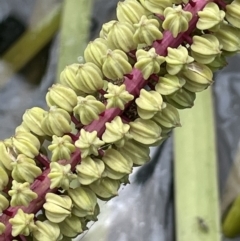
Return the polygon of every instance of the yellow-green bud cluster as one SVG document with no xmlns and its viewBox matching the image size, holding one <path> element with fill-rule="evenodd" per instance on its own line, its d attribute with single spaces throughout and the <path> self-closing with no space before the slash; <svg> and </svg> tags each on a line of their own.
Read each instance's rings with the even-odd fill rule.
<svg viewBox="0 0 240 241">
<path fill-rule="evenodd" d="M 11 236 L 15 237 L 19 235 L 28 236 L 29 240 L 69 240 L 85 230 L 88 222 L 92 220 L 96 221 L 100 211 L 97 199 L 108 200 L 117 195 L 120 185 L 128 183 L 128 177 L 134 166 L 144 165 L 149 159 L 150 146 L 159 145 L 166 139 L 173 128 L 181 126 L 178 110 L 193 107 L 196 93 L 204 90 L 213 83 L 213 72 L 226 65 L 225 57 L 240 50 L 240 30 L 239 19 L 240 0 L 235 0 L 226 6 L 226 11 L 216 3 L 199 0 L 192 2 L 177 0 L 126 0 L 118 3 L 117 12 L 118 21 L 111 21 L 103 25 L 98 39 L 89 43 L 84 53 L 85 62 L 81 64 L 73 64 L 66 67 L 61 74 L 59 83 L 50 87 L 46 96 L 48 111 L 35 107 L 26 111 L 23 116 L 23 122 L 16 130 L 13 137 L 0 142 L 0 212 L 0 239 L 3 234 L 6 241 L 10 241 Z M 34 217 L 34 215 L 42 208 L 43 214 Z"/>
</svg>

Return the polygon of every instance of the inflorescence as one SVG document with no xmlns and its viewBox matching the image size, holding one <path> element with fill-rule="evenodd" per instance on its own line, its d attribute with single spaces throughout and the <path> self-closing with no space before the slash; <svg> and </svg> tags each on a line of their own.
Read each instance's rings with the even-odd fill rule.
<svg viewBox="0 0 240 241">
<path fill-rule="evenodd" d="M 61 74 L 59 83 L 52 86 L 45 97 L 49 111 L 36 107 L 25 111 L 22 124 L 16 128 L 15 135 L 0 142 L 0 212 L 0 241 L 21 240 L 47 241 L 70 240 L 86 230 L 88 221 L 95 221 L 100 211 L 97 199 L 108 200 L 117 195 L 120 185 L 129 183 L 128 176 L 132 171 L 133 166 L 139 166 L 149 161 L 149 147 L 161 144 L 169 135 L 173 128 L 181 126 L 177 109 L 192 108 L 197 93 L 204 90 L 213 83 L 213 72 L 226 66 L 226 58 L 240 51 L 240 0 L 225 2 L 221 0 L 210 1 L 202 0 L 126 0 L 117 4 L 117 21 L 111 21 L 103 25 L 99 38 L 89 43 L 84 53 L 85 63 L 68 65 Z"/>
</svg>

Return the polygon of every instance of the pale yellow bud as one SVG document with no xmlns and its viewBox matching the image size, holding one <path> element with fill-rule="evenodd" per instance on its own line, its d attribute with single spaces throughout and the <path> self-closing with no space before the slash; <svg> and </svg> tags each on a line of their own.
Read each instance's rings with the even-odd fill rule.
<svg viewBox="0 0 240 241">
<path fill-rule="evenodd" d="M 16 236 L 20 235 L 29 236 L 29 235 L 34 229 L 35 231 L 37 227 L 34 223 L 34 214 L 28 214 L 24 213 L 22 209 L 19 208 L 16 214 L 13 218 L 9 219 L 10 224 L 11 222 L 12 228 L 12 236 L 16 237 Z"/>
<path fill-rule="evenodd" d="M 111 49 L 119 49 L 125 52 L 128 52 L 137 48 L 137 43 L 136 43 L 133 41 L 134 29 L 133 25 L 127 22 L 115 22 L 112 26 L 108 34 L 107 40 Z"/>
<path fill-rule="evenodd" d="M 225 12 L 219 9 L 218 5 L 216 3 L 210 2 L 205 6 L 203 10 L 198 12 L 198 14 L 199 18 L 197 24 L 197 28 L 201 30 L 206 30 L 208 29 L 213 30 L 217 30 L 219 27 L 219 25 L 223 20 L 225 16 Z"/>
<path fill-rule="evenodd" d="M 10 152 L 10 148 L 6 146 L 4 141 L 0 141 L 0 154 L 1 152 L 0 159 L 0 166 L 4 168 L 4 169 L 9 171 L 12 170 L 12 166 L 11 165 L 12 161 Z"/>
<path fill-rule="evenodd" d="M 116 12 L 118 20 L 121 22 L 127 22 L 131 24 L 138 23 L 141 18 L 141 16 L 146 15 L 146 10 L 138 1 L 134 0 L 126 0 L 122 2 L 118 2 L 117 8 L 117 12 Z"/>
<path fill-rule="evenodd" d="M 134 99 L 134 96 L 128 93 L 130 92 L 126 91 L 126 87 L 123 83 L 121 86 L 113 85 L 112 83 L 108 83 L 107 95 L 106 93 L 103 97 L 107 98 L 107 103 L 106 108 L 108 109 L 113 107 L 117 107 L 121 109 L 122 111 L 125 107 L 125 104 Z"/>
<path fill-rule="evenodd" d="M 188 50 L 184 47 L 181 45 L 177 48 L 173 48 L 169 47 L 167 48 L 168 54 L 165 59 L 167 64 L 166 68 L 169 74 L 171 75 L 175 75 L 181 71 L 184 67 L 185 65 L 190 63 L 194 61 L 194 60 L 195 59 L 188 55 Z"/>
<path fill-rule="evenodd" d="M 138 115 L 143 119 L 149 119 L 153 117 L 156 113 L 162 110 L 165 106 L 165 105 L 163 102 L 162 96 L 157 92 L 155 91 L 146 91 L 145 89 L 141 89 L 139 98 L 136 99 L 137 109 Z"/>
<path fill-rule="evenodd" d="M 79 217 L 83 217 L 87 215 L 92 215 L 94 212 L 95 207 L 97 203 L 97 198 L 93 191 L 85 187 L 76 187 L 78 188 L 68 190 L 68 194 L 71 198 L 77 211 L 79 211 L 78 214 L 82 213 L 83 214 Z M 75 215 L 77 215 L 76 213 Z"/>
<path fill-rule="evenodd" d="M 160 112 L 159 112 L 151 119 L 159 125 L 164 128 L 172 128 L 176 127 L 181 126 L 180 121 L 180 119 L 178 111 L 176 108 L 168 103 L 166 103 L 166 107 Z"/>
<path fill-rule="evenodd" d="M 26 110 L 22 118 L 23 118 L 23 122 L 27 127 L 28 128 L 34 133 L 40 136 L 45 136 L 45 134 L 41 126 L 41 121 L 43 120 L 44 116 L 47 112 L 44 110 L 38 107 L 33 107 L 33 108 Z"/>
<path fill-rule="evenodd" d="M 0 221 L 0 235 L 4 233 L 5 232 L 6 226 L 2 223 Z"/>
<path fill-rule="evenodd" d="M 135 30 L 135 32 L 133 38 L 134 41 L 139 44 L 147 44 L 148 46 L 152 45 L 153 41 L 162 39 L 163 36 L 160 30 L 159 29 L 159 22 L 155 19 L 148 19 L 145 15 L 143 16 L 142 16 L 139 23 L 134 24 Z"/>
<path fill-rule="evenodd" d="M 143 144 L 150 145 L 156 142 L 157 141 L 162 139 L 161 136 L 161 128 L 154 122 L 150 120 L 144 120 L 139 118 L 132 122 L 129 123 L 130 127 L 130 133 L 133 137 L 133 139 Z"/>
<path fill-rule="evenodd" d="M 46 101 L 49 107 L 54 106 L 56 106 L 65 110 L 68 112 L 72 112 L 77 103 L 77 96 L 75 92 L 70 88 L 66 86 L 59 84 L 55 84 L 51 87 L 50 87 L 48 92 L 46 96 Z"/>
<path fill-rule="evenodd" d="M 66 135 L 65 135 L 62 137 L 58 137 L 55 135 L 53 135 L 52 138 L 52 144 L 49 145 L 48 148 L 52 153 L 51 161 L 54 162 L 64 159 L 66 160 L 70 160 L 71 156 L 71 154 L 75 151 L 76 147 L 74 145 L 72 140 L 70 136 Z"/>
<path fill-rule="evenodd" d="M 3 211 L 9 207 L 9 202 L 7 198 L 2 194 L 0 192 L 0 213 L 4 212 Z"/>
<path fill-rule="evenodd" d="M 218 39 L 221 45 L 223 50 L 231 52 L 235 52 L 240 50 L 240 29 L 238 29 L 226 23 L 224 23 L 220 25 L 220 29 L 215 33 L 214 34 Z"/>
<path fill-rule="evenodd" d="M 190 108 L 194 105 L 195 97 L 196 99 L 196 94 L 187 90 L 183 88 L 171 95 L 169 95 L 165 96 L 166 101 L 175 107 L 179 109 Z"/>
<path fill-rule="evenodd" d="M 82 159 L 80 164 L 76 166 L 76 169 L 79 182 L 83 185 L 88 185 L 97 180 L 100 179 L 104 170 L 105 166 L 103 161 L 99 159 L 93 159 L 89 157 L 85 157 L 87 158 Z"/>
<path fill-rule="evenodd" d="M 101 141 L 97 136 L 97 131 L 89 132 L 88 132 L 83 129 L 81 129 L 80 135 L 79 139 L 75 142 L 75 146 L 79 148 L 80 148 L 81 153 L 81 157 L 84 158 L 92 154 L 96 156 L 98 156 L 98 150 L 104 143 L 104 141 Z"/>
<path fill-rule="evenodd" d="M 160 77 L 158 82 L 155 87 L 156 91 L 163 95 L 167 95 L 172 94 L 177 91 L 181 89 L 184 85 L 186 82 L 183 78 L 179 78 L 176 76 L 167 74 L 163 76 L 165 77 Z"/>
<path fill-rule="evenodd" d="M 118 195 L 118 190 L 120 186 L 120 182 L 117 180 L 113 180 L 107 177 L 105 177 L 91 184 L 90 183 L 90 188 L 94 191 L 99 198 L 105 200 L 113 197 Z"/>
<path fill-rule="evenodd" d="M 2 190 L 7 186 L 9 179 L 8 174 L 4 168 L 0 166 L 0 178 L 1 176 L 0 181 L 0 190 Z"/>
<path fill-rule="evenodd" d="M 102 136 L 102 140 L 107 143 L 114 143 L 116 146 L 121 147 L 122 147 L 127 140 L 131 138 L 130 134 L 129 133 L 130 126 L 128 124 L 124 124 L 119 116 L 116 116 L 109 124 L 107 121 L 106 125 L 105 123 L 106 129 Z"/>
<path fill-rule="evenodd" d="M 35 225 L 36 223 L 37 228 L 33 230 L 33 241 L 57 241 L 62 240 L 62 236 L 60 232 L 60 229 L 58 225 L 47 220 L 43 222 L 39 221 L 36 221 Z"/>
<path fill-rule="evenodd" d="M 19 154 L 14 162 L 11 163 L 13 169 L 11 174 L 14 180 L 15 180 L 18 182 L 25 182 L 32 183 L 36 177 L 40 175 L 42 173 L 41 169 L 37 166 L 34 160 L 28 157 L 23 154 Z"/>
<path fill-rule="evenodd" d="M 140 0 L 141 4 L 148 10 L 153 13 L 162 14 L 163 14 L 165 8 L 173 6 L 172 5 L 172 1 L 166 0 Z"/>
<path fill-rule="evenodd" d="M 102 38 L 98 38 L 88 44 L 84 52 L 84 57 L 86 61 L 87 62 L 91 62 L 95 64 L 100 68 L 102 67 L 104 61 L 103 58 L 103 56 L 106 54 L 108 47 L 109 49 L 108 44 L 107 40 L 106 40 Z"/>
<path fill-rule="evenodd" d="M 90 94 L 94 93 L 98 90 L 102 89 L 103 85 L 102 73 L 99 67 L 93 63 L 89 62 L 88 62 L 84 64 L 73 64 L 66 67 L 65 68 L 62 72 L 60 76 L 60 83 L 67 85 L 75 91 L 81 91 L 85 93 Z"/>
<path fill-rule="evenodd" d="M 163 29 L 168 30 L 172 33 L 172 34 L 175 39 L 179 33 L 184 32 L 188 29 L 189 23 L 189 22 L 192 18 L 192 16 L 191 12 L 188 12 L 183 10 L 181 5 L 178 6 L 174 8 L 170 7 L 168 7 L 164 10 L 164 14 L 165 20 L 164 20 L 162 25 Z"/>
<path fill-rule="evenodd" d="M 154 73 L 157 74 L 160 70 L 160 66 L 165 60 L 165 58 L 157 54 L 154 48 L 152 48 L 148 51 L 146 51 L 142 49 L 137 50 L 136 54 L 137 60 L 137 61 L 134 66 L 134 67 L 138 69 L 142 72 L 144 79 L 148 79 L 150 75 Z"/>
<path fill-rule="evenodd" d="M 45 116 L 41 123 L 42 127 L 42 128 L 46 134 L 50 136 L 54 135 L 58 136 L 62 136 L 66 133 L 67 133 L 71 132 L 72 128 L 71 127 L 71 117 L 68 112 L 60 108 L 58 108 L 54 106 L 52 106 Z"/>
<path fill-rule="evenodd" d="M 65 165 L 65 166 L 60 164 L 56 162 L 52 162 L 50 165 L 50 173 L 48 174 L 48 178 L 49 178 L 51 183 L 50 188 L 52 189 L 58 187 L 62 188 L 64 190 L 68 190 L 70 185 L 70 182 L 75 179 L 77 178 L 77 176 L 71 172 L 71 165 L 69 164 Z"/>
<path fill-rule="evenodd" d="M 102 158 L 103 161 L 107 167 L 108 167 L 115 172 L 122 174 L 120 178 L 122 178 L 124 175 L 129 174 L 132 172 L 132 165 L 133 165 L 132 161 L 130 161 L 126 159 L 121 155 L 119 151 L 113 149 L 110 149 L 106 150 L 104 155 Z M 119 177 L 115 178 L 118 179 L 119 179 Z M 113 179 L 115 179 L 114 177 Z"/>
<path fill-rule="evenodd" d="M 239 16 L 240 8 L 240 2 L 239 0 L 235 0 L 233 1 L 232 2 L 232 3 L 226 6 L 226 18 L 233 26 L 239 28 L 240 30 L 240 14 Z"/>
<path fill-rule="evenodd" d="M 43 207 L 45 210 L 45 214 L 49 221 L 53 222 L 54 223 L 59 223 L 61 222 L 69 216 L 71 215 L 72 202 L 71 198 L 65 195 L 59 195 L 51 193 L 47 193 L 45 197 L 46 202 L 45 203 L 43 206 Z"/>
<path fill-rule="evenodd" d="M 150 155 L 149 157 L 150 152 L 150 148 L 149 147 L 138 142 L 134 140 L 129 140 L 122 148 L 118 148 L 119 152 L 128 160 L 132 161 L 134 164 L 135 165 L 142 165 L 149 161 L 150 159 Z"/>
<path fill-rule="evenodd" d="M 108 49 L 106 54 L 103 58 L 104 62 L 102 68 L 103 74 L 109 79 L 110 79 L 114 80 L 119 78 L 123 78 L 124 75 L 129 73 L 132 71 L 132 67 L 128 60 L 128 58 L 127 56 L 122 50 L 116 49 L 112 51 L 113 50 Z"/>
<path fill-rule="evenodd" d="M 13 180 L 12 183 L 12 189 L 7 193 L 12 197 L 11 200 L 10 204 L 12 207 L 19 206 L 28 206 L 30 202 L 38 197 L 38 195 L 30 189 L 30 185 L 28 182 L 22 183 L 18 183 L 17 181 Z"/>
<path fill-rule="evenodd" d="M 59 223 L 59 226 L 62 234 L 67 237 L 75 237 L 79 234 L 83 232 L 83 230 L 81 222 L 79 218 L 74 215 L 67 217 L 63 222 Z"/>
<path fill-rule="evenodd" d="M 77 101 L 78 102 L 76 106 L 74 107 L 73 111 L 75 115 L 79 117 L 80 121 L 83 125 L 87 125 L 91 123 L 94 119 L 95 120 L 99 119 L 99 114 L 101 114 L 105 109 L 105 105 L 101 102 L 97 100 L 94 96 L 89 95 L 85 97 L 78 96 Z"/>
<path fill-rule="evenodd" d="M 221 54 L 221 49 L 222 47 L 219 42 L 218 38 L 217 38 L 213 35 L 209 34 L 205 34 L 201 36 L 194 36 L 193 38 L 193 42 L 191 46 L 191 50 L 192 56 L 196 61 L 203 64 L 207 64 L 212 62 L 215 58 L 217 55 Z"/>
<path fill-rule="evenodd" d="M 23 154 L 31 158 L 33 158 L 38 155 L 40 147 L 40 143 L 37 137 L 32 134 L 28 132 L 17 132 L 15 136 L 13 137 L 12 138 L 12 143 L 15 150 L 17 154 Z"/>
<path fill-rule="evenodd" d="M 99 36 L 104 39 L 107 39 L 108 35 L 109 32 L 112 26 L 118 21 L 115 20 L 111 20 L 113 21 L 110 21 L 102 25 L 102 30 L 101 28 L 100 34 Z"/>
</svg>

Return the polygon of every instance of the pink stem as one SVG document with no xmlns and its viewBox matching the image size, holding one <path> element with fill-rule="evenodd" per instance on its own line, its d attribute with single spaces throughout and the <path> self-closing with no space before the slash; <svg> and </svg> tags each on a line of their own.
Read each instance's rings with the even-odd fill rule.
<svg viewBox="0 0 240 241">
<path fill-rule="evenodd" d="M 48 158 L 47 157 L 40 153 L 39 152 L 38 156 L 35 157 L 35 159 L 41 163 L 44 167 L 48 168 L 49 167 L 49 163 L 50 163 Z"/>
</svg>

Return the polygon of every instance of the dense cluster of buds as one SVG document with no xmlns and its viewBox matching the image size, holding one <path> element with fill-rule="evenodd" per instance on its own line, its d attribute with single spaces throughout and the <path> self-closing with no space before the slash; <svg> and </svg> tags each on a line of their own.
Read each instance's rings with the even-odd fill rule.
<svg viewBox="0 0 240 241">
<path fill-rule="evenodd" d="M 225 57 L 233 54 L 240 50 L 240 1 L 236 0 L 226 3 L 222 1 L 190 0 L 128 0 L 117 3 L 117 21 L 111 21 L 103 25 L 99 38 L 89 43 L 84 53 L 85 63 L 68 65 L 61 74 L 60 83 L 52 86 L 45 97 L 49 111 L 36 107 L 25 111 L 22 124 L 16 128 L 15 136 L 0 142 L 0 212 L 0 241 L 21 240 L 47 241 L 70 240 L 85 230 L 89 221 L 96 220 L 99 213 L 98 199 L 108 200 L 117 195 L 120 184 L 128 184 L 128 177 L 134 166 L 142 165 L 149 160 L 149 146 L 160 145 L 169 135 L 173 128 L 180 126 L 178 110 L 193 107 L 196 93 L 202 91 L 212 84 L 213 71 L 220 69 L 226 65 Z"/>
</svg>

